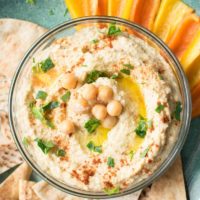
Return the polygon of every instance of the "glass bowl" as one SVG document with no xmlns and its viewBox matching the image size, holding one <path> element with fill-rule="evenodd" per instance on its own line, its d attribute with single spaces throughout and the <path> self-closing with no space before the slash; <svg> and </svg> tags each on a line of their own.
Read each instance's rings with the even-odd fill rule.
<svg viewBox="0 0 200 200">
<path fill-rule="evenodd" d="M 15 142 L 24 158 L 29 164 L 42 178 L 55 187 L 67 193 L 78 196 L 88 198 L 107 198 L 123 196 L 137 191 L 147 186 L 164 173 L 174 160 L 179 153 L 185 141 L 189 128 L 191 116 L 191 104 L 190 93 L 186 77 L 177 59 L 167 46 L 158 38 L 153 33 L 142 27 L 129 21 L 113 17 L 97 17 L 86 17 L 68 21 L 50 30 L 36 41 L 26 54 L 20 64 L 15 74 L 13 79 L 9 97 L 9 116 L 11 129 Z M 170 65 L 177 79 L 182 96 L 183 108 L 183 116 L 179 136 L 167 158 L 157 169 L 155 172 L 146 179 L 139 182 L 131 186 L 117 194 L 109 196 L 104 193 L 81 190 L 73 187 L 69 186 L 43 171 L 41 169 L 30 155 L 22 143 L 22 139 L 20 136 L 19 132 L 24 130 L 19 129 L 23 126 L 23 121 L 16 117 L 16 113 L 19 108 L 17 104 L 18 99 L 16 97 L 20 87 L 23 85 L 23 80 L 26 79 L 31 69 L 28 64 L 33 56 L 50 45 L 54 40 L 68 35 L 72 35 L 82 27 L 85 26 L 89 26 L 97 24 L 109 24 L 111 23 L 115 23 L 124 29 L 126 29 L 137 37 L 146 41 L 151 46 L 157 49 L 160 53 Z"/>
</svg>

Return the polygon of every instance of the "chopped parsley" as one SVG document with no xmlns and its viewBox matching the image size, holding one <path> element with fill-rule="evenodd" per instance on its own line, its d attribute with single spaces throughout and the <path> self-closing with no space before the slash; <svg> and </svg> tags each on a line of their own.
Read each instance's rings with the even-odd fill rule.
<svg viewBox="0 0 200 200">
<path fill-rule="evenodd" d="M 124 64 L 122 65 L 130 69 L 134 69 L 134 66 L 130 64 Z"/>
<path fill-rule="evenodd" d="M 91 133 L 95 132 L 95 130 L 99 127 L 100 123 L 100 121 L 96 119 L 91 119 L 89 120 L 85 123 L 84 128 L 89 132 L 87 133 Z"/>
<path fill-rule="evenodd" d="M 130 160 L 132 160 L 134 155 L 134 151 L 132 149 L 129 153 L 130 157 Z"/>
<path fill-rule="evenodd" d="M 67 91 L 61 98 L 62 101 L 65 102 L 66 102 L 70 99 L 71 93 L 70 91 Z"/>
<path fill-rule="evenodd" d="M 104 189 L 104 192 L 109 195 L 111 195 L 116 194 L 120 192 L 120 187 L 118 186 L 119 187 L 109 188 Z"/>
<path fill-rule="evenodd" d="M 44 112 L 47 111 L 51 110 L 58 107 L 59 106 L 59 102 L 57 101 L 53 101 L 51 102 L 50 102 L 46 104 L 43 106 L 42 107 L 42 108 Z"/>
<path fill-rule="evenodd" d="M 36 4 L 36 0 L 26 0 L 27 5 L 28 4 L 35 5 Z"/>
<path fill-rule="evenodd" d="M 173 113 L 173 117 L 177 120 L 180 121 L 181 116 L 180 115 L 182 111 L 182 106 L 180 101 L 176 102 L 176 104 L 175 109 Z"/>
<path fill-rule="evenodd" d="M 33 141 L 37 142 L 38 147 L 40 147 L 40 148 L 43 152 L 44 153 L 46 154 L 55 147 L 55 144 L 51 141 L 44 140 L 42 139 L 37 138 Z"/>
<path fill-rule="evenodd" d="M 97 39 L 96 39 L 92 40 L 93 45 L 94 44 L 96 44 L 100 41 Z"/>
<path fill-rule="evenodd" d="M 115 165 L 114 159 L 112 157 L 108 157 L 107 164 L 109 167 L 114 167 Z"/>
<path fill-rule="evenodd" d="M 87 148 L 91 151 L 95 152 L 102 153 L 102 146 L 95 146 L 93 141 L 91 141 L 87 144 Z"/>
<path fill-rule="evenodd" d="M 29 140 L 27 137 L 24 137 L 22 141 L 22 142 L 26 148 L 28 146 L 30 141 Z"/>
<path fill-rule="evenodd" d="M 68 14 L 69 10 L 68 11 L 67 7 L 64 13 L 64 17 Z"/>
<path fill-rule="evenodd" d="M 122 31 L 121 31 L 119 27 L 118 27 L 114 24 L 110 24 L 110 26 L 109 26 L 107 35 L 110 36 L 116 36 L 120 34 L 121 34 Z"/>
<path fill-rule="evenodd" d="M 123 69 L 122 69 L 119 71 L 127 75 L 130 75 L 130 70 L 125 68 Z"/>
<path fill-rule="evenodd" d="M 149 147 L 147 148 L 142 152 L 141 151 L 140 157 L 143 158 L 146 156 L 149 150 Z"/>
<path fill-rule="evenodd" d="M 117 74 L 113 74 L 110 78 L 112 79 L 116 79 L 121 78 L 121 76 L 118 72 Z"/>
<path fill-rule="evenodd" d="M 157 106 L 155 110 L 158 114 L 159 113 L 164 110 L 164 105 L 161 104 Z"/>
<path fill-rule="evenodd" d="M 40 99 L 45 100 L 47 96 L 47 93 L 43 91 L 41 91 L 41 90 L 37 92 L 36 99 Z"/>
<path fill-rule="evenodd" d="M 58 157 L 64 157 L 66 154 L 66 152 L 62 149 L 57 149 L 56 154 Z"/>
<path fill-rule="evenodd" d="M 96 70 L 91 71 L 89 74 L 87 74 L 85 82 L 87 83 L 91 83 L 96 81 L 99 77 L 107 77 L 107 74 L 104 72 Z"/>
<path fill-rule="evenodd" d="M 140 119 L 137 127 L 135 130 L 136 134 L 142 138 L 144 138 L 146 134 L 148 126 L 147 123 L 146 119 L 141 116 L 140 115 Z"/>
<path fill-rule="evenodd" d="M 38 73 L 42 72 L 46 72 L 55 66 L 50 57 L 47 58 L 47 59 L 43 61 L 38 63 L 34 66 L 33 66 L 32 70 L 34 71 L 32 72 Z"/>
</svg>

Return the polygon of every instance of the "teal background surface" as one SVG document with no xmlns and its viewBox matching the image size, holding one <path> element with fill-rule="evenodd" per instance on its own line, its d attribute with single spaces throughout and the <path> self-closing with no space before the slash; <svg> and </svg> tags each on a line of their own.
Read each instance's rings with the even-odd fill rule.
<svg viewBox="0 0 200 200">
<path fill-rule="evenodd" d="M 35 5 L 26 4 L 26 0 L 0 0 L 0 18 L 14 18 L 21 19 L 33 22 L 45 27 L 50 28 L 61 23 L 70 19 L 69 13 L 64 16 L 66 8 L 63 0 L 37 0 Z M 185 178 L 187 187 L 188 199 L 193 200 L 200 200 L 200 117 L 192 120 L 189 134 L 186 142 L 182 151 L 182 156 L 184 171 Z M 194 8 L 200 16 L 200 0 L 183 0 L 188 4 Z M 0 182 L 4 180 L 14 169 L 12 169 L 0 176 Z M 32 179 L 39 180 L 39 178 L 36 174 L 32 174 Z"/>
</svg>

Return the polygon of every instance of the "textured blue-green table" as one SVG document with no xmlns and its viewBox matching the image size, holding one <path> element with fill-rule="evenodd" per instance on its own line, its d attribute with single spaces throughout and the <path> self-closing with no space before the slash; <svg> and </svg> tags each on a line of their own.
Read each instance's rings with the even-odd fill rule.
<svg viewBox="0 0 200 200">
<path fill-rule="evenodd" d="M 69 19 L 70 18 L 69 14 L 65 15 L 65 11 L 66 9 L 63 0 L 37 0 L 35 5 L 26 4 L 26 0 L 0 0 L 0 18 L 7 18 L 5 17 L 21 19 L 37 23 L 38 24 L 47 28 L 50 28 Z M 188 194 L 190 200 L 200 200 L 200 117 L 192 120 L 189 134 L 186 142 L 182 151 L 182 157 L 184 168 L 184 172 L 187 186 Z M 200 16 L 200 0 L 183 0 L 195 9 Z M 10 173 L 13 169 L 12 169 L 0 176 L 0 182 Z"/>
</svg>

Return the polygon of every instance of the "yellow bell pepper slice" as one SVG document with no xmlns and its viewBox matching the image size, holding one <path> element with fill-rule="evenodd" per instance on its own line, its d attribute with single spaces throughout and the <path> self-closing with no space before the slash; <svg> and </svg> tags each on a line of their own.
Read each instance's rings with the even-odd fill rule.
<svg viewBox="0 0 200 200">
<path fill-rule="evenodd" d="M 157 13 L 159 9 L 160 4 L 160 0 L 134 0 L 131 12 L 130 19 L 130 20 L 143 26 L 149 29 L 150 30 L 152 30 L 154 21 Z"/>
<path fill-rule="evenodd" d="M 193 40 L 183 55 L 181 59 L 181 63 L 186 73 L 190 73 L 188 72 L 192 70 L 192 64 L 197 58 L 200 54 L 200 29 L 195 36 Z"/>
<path fill-rule="evenodd" d="M 129 19 L 130 17 L 132 7 L 134 0 L 123 0 L 122 2 L 121 0 L 120 9 L 119 7 L 119 12 L 118 16 L 125 19 Z"/>
<path fill-rule="evenodd" d="M 87 16 L 95 15 L 99 14 L 99 7 L 98 2 L 99 4 L 98 0 L 82 0 L 82 4 L 84 8 L 84 15 Z"/>
<path fill-rule="evenodd" d="M 119 11 L 121 3 L 121 0 L 108 0 L 108 16 L 118 16 Z"/>
<path fill-rule="evenodd" d="M 185 16 L 190 13 L 194 10 L 179 0 L 162 0 L 161 3 L 160 8 L 153 27 L 153 32 L 163 40 L 163 41 L 168 42 L 174 33 L 177 27 L 183 18 Z"/>
</svg>

